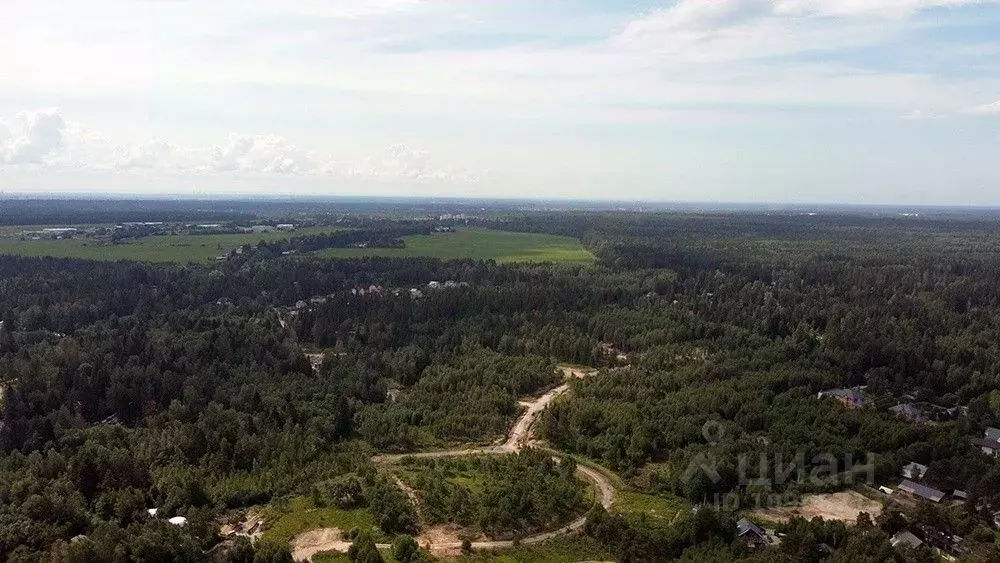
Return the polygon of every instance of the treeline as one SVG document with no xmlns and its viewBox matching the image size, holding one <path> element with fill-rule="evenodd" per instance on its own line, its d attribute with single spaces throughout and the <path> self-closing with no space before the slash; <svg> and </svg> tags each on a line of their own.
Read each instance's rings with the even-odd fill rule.
<svg viewBox="0 0 1000 563">
<path fill-rule="evenodd" d="M 64 200 L 40 199 L 4 199 L 0 205 L 0 225 L 77 225 L 131 222 L 226 221 L 251 221 L 260 210 L 247 208 L 234 210 L 234 207 L 247 207 L 238 205 L 211 205 L 206 202 L 192 201 L 148 200 L 108 200 L 86 199 Z"/>
<path fill-rule="evenodd" d="M 286 252 L 305 253 L 328 248 L 344 248 L 354 246 L 360 246 L 374 248 L 403 248 L 405 244 L 401 237 L 413 235 L 430 235 L 431 227 L 421 224 L 415 224 L 410 226 L 393 224 L 343 230 L 337 230 L 327 233 L 300 236 L 270 242 L 262 241 L 255 246 L 255 253 L 266 257 L 274 257 Z"/>
</svg>

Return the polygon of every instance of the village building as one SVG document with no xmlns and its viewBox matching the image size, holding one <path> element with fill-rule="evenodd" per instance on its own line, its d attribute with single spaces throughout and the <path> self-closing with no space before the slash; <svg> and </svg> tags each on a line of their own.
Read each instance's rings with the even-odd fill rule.
<svg viewBox="0 0 1000 563">
<path fill-rule="evenodd" d="M 742 540 L 746 546 L 753 548 L 768 544 L 768 536 L 765 530 L 746 518 L 742 518 L 736 522 L 736 536 Z"/>
<path fill-rule="evenodd" d="M 972 444 L 980 448 L 983 453 L 992 456 L 997 456 L 1000 452 L 1000 442 L 986 438 L 973 438 L 971 441 Z"/>
<path fill-rule="evenodd" d="M 927 486 L 916 483 L 910 480 L 905 480 L 898 485 L 898 489 L 919 497 L 935 502 L 939 502 L 946 496 L 944 492 L 938 490 Z"/>
</svg>

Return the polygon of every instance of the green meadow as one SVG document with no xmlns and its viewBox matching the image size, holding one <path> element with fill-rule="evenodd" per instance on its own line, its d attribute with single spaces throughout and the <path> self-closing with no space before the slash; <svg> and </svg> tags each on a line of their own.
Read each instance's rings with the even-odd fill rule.
<svg viewBox="0 0 1000 563">
<path fill-rule="evenodd" d="M 183 263 L 193 262 L 204 263 L 229 252 L 242 245 L 254 244 L 262 240 L 267 241 L 284 240 L 292 237 L 330 232 L 337 229 L 329 227 L 309 227 L 290 232 L 276 232 L 237 234 L 188 235 L 154 235 L 126 241 L 119 244 L 108 244 L 82 238 L 61 240 L 20 240 L 16 233 L 26 228 L 9 228 L 0 234 L 0 254 L 7 254 L 36 257 L 61 257 L 100 260 L 131 260 L 152 262 Z"/>
<path fill-rule="evenodd" d="M 581 245 L 579 240 L 569 237 L 532 233 L 524 233 L 489 230 L 469 229 L 451 233 L 437 233 L 429 235 L 415 235 L 404 237 L 406 248 L 338 248 L 319 251 L 319 255 L 338 258 L 350 258 L 368 256 L 399 257 L 430 257 L 448 260 L 465 258 L 491 260 L 503 263 L 510 262 L 592 263 L 595 257 Z"/>
</svg>

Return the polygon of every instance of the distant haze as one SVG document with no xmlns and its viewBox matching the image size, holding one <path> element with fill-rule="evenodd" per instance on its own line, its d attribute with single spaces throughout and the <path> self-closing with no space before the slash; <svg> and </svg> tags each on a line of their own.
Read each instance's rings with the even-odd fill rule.
<svg viewBox="0 0 1000 563">
<path fill-rule="evenodd" d="M 0 18 L 0 191 L 9 194 L 90 194 L 148 196 L 316 195 L 481 197 L 667 201 L 835 203 L 1000 206 L 1000 0 L 509 0 L 87 0 L 7 0 Z"/>
</svg>

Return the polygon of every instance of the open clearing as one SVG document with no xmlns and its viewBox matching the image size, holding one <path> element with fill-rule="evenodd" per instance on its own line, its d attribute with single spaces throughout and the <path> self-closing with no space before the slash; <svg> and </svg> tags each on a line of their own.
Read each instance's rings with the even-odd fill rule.
<svg viewBox="0 0 1000 563">
<path fill-rule="evenodd" d="M 317 529 L 334 528 L 341 530 L 348 530 L 355 528 L 372 531 L 377 537 L 381 537 L 370 512 L 366 509 L 354 509 L 346 510 L 333 507 L 316 507 L 308 497 L 293 497 L 284 508 L 271 507 L 265 515 L 266 527 L 263 535 L 267 539 L 282 541 L 289 541 L 304 532 Z"/>
<path fill-rule="evenodd" d="M 405 248 L 338 248 L 319 251 L 319 255 L 338 258 L 348 258 L 370 256 L 397 257 L 429 257 L 449 260 L 466 258 L 492 260 L 499 262 L 535 262 L 592 263 L 595 257 L 583 247 L 579 240 L 569 237 L 530 233 L 523 233 L 489 230 L 470 229 L 449 233 L 437 233 L 430 235 L 416 235 L 403 237 Z"/>
<path fill-rule="evenodd" d="M 59 257 L 98 260 L 128 260 L 170 263 L 206 262 L 231 251 L 242 245 L 255 244 L 260 241 L 286 240 L 292 237 L 332 232 L 339 229 L 331 227 L 309 227 L 290 232 L 277 232 L 234 234 L 187 235 L 155 235 L 129 240 L 113 245 L 83 238 L 60 240 L 20 240 L 16 233 L 26 229 L 9 227 L 0 238 L 0 254 L 8 254 L 35 257 Z"/>
<path fill-rule="evenodd" d="M 818 516 L 828 520 L 838 520 L 848 523 L 854 523 L 860 513 L 866 512 L 873 518 L 882 513 L 882 504 L 867 497 L 856 491 L 843 491 L 838 493 L 804 496 L 800 505 L 778 507 L 756 510 L 753 514 L 775 522 L 785 522 L 796 515 L 809 519 Z"/>
</svg>

